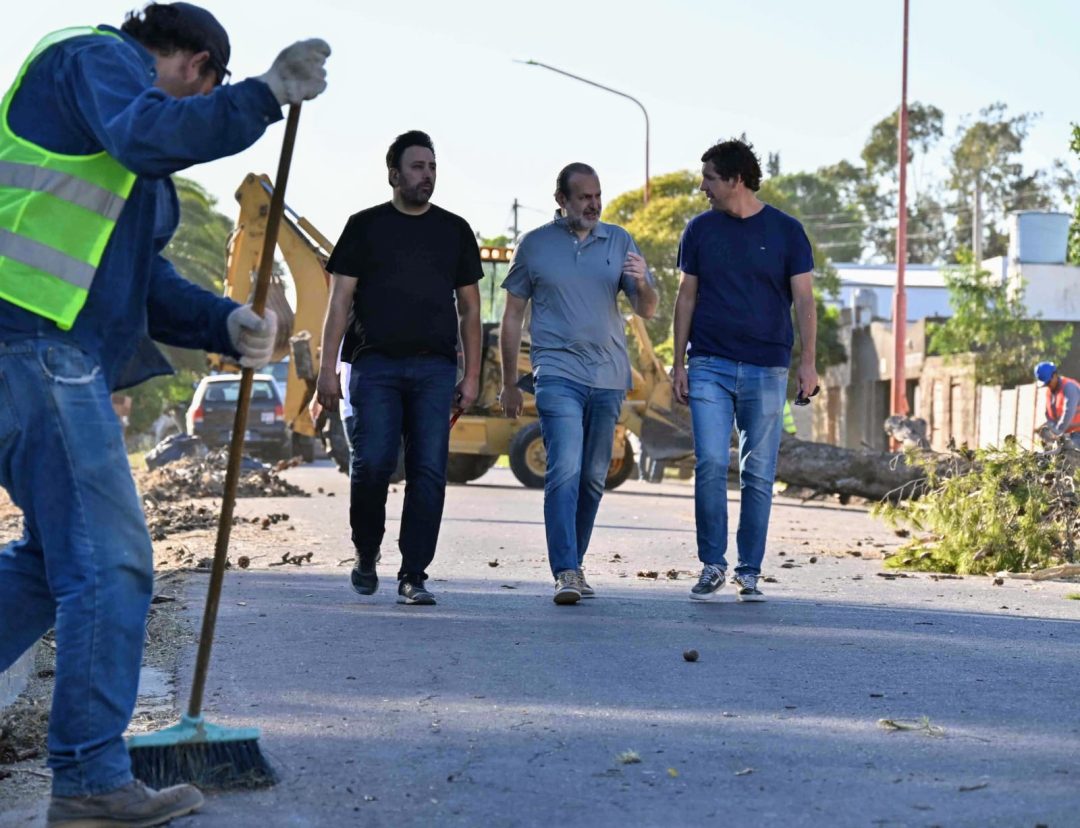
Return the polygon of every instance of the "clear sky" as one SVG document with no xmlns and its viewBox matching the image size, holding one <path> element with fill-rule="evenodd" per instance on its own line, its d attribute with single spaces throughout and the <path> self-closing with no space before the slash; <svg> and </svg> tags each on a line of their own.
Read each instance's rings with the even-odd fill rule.
<svg viewBox="0 0 1080 828">
<path fill-rule="evenodd" d="M 333 239 L 351 213 L 389 198 L 383 158 L 390 140 L 405 129 L 422 128 L 434 137 L 440 169 L 434 201 L 466 217 L 475 229 L 490 237 L 506 230 L 514 197 L 525 205 L 520 222 L 524 230 L 550 219 L 555 174 L 568 161 L 586 161 L 598 169 L 607 199 L 644 180 L 644 127 L 641 112 L 630 102 L 513 59 L 536 59 L 628 92 L 643 101 L 652 119 L 652 173 L 697 167 L 701 152 L 715 139 L 745 132 L 761 152 L 780 152 L 784 172 L 815 168 L 846 158 L 855 161 L 872 124 L 896 107 L 900 96 L 901 0 L 755 0 L 706 0 L 553 2 L 479 0 L 394 2 L 205 0 L 231 34 L 234 78 L 263 73 L 281 47 L 302 37 L 321 36 L 332 44 L 328 93 L 304 108 L 287 201 Z M 933 103 L 946 111 L 949 142 L 961 117 L 999 99 L 1014 112 L 1040 111 L 1024 161 L 1034 168 L 1068 156 L 1069 123 L 1078 120 L 1080 3 L 1073 0 L 933 0 L 912 0 L 909 99 Z M 54 0 L 34 3 L 12 0 L 0 32 L 0 73 L 5 87 L 37 37 L 66 25 L 120 22 L 132 4 L 110 0 Z M 248 171 L 274 173 L 283 129 L 278 123 L 256 146 L 240 155 L 185 172 L 216 195 L 225 214 L 234 214 L 232 193 Z"/>
</svg>

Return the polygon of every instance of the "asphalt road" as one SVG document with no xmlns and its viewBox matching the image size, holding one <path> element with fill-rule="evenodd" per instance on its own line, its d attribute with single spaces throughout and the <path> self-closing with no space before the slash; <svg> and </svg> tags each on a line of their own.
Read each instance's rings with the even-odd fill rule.
<svg viewBox="0 0 1080 828">
<path fill-rule="evenodd" d="M 438 555 L 431 574 L 438 607 L 406 607 L 395 604 L 396 532 L 403 487 L 391 494 L 380 592 L 364 599 L 348 583 L 347 480 L 326 466 L 290 470 L 289 478 L 317 494 L 310 500 L 241 501 L 240 514 L 288 510 L 295 533 L 273 536 L 314 559 L 301 567 L 256 565 L 227 575 L 208 694 L 207 718 L 228 725 L 262 727 L 261 747 L 282 775 L 280 785 L 263 791 L 211 795 L 202 814 L 174 823 L 181 826 L 648 826 L 1080 826 L 1080 601 L 1065 600 L 1077 585 L 989 579 L 882 578 L 881 551 L 899 543 L 894 533 L 860 509 L 777 498 L 766 564 L 768 603 L 738 605 L 730 592 L 706 605 L 687 600 L 696 569 L 691 485 L 633 483 L 604 497 L 586 568 L 599 598 L 566 608 L 553 605 L 545 552 L 540 492 L 521 489 L 506 470 L 495 469 L 477 484 L 450 488 Z M 197 624 L 206 579 L 192 575 L 186 584 L 187 614 Z M 185 696 L 194 652 L 189 650 L 179 669 L 178 693 Z M 882 719 L 911 723 L 912 730 L 887 730 Z M 682 658 L 690 647 L 701 653 L 696 664 Z"/>
</svg>

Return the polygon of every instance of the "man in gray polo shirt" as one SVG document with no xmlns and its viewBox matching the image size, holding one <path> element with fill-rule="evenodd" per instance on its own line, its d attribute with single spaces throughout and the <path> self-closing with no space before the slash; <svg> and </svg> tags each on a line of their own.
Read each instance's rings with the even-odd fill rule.
<svg viewBox="0 0 1080 828">
<path fill-rule="evenodd" d="M 560 208 L 552 222 L 526 234 L 517 246 L 504 286 L 508 294 L 499 337 L 503 371 L 502 406 L 507 417 L 519 417 L 523 402 L 516 369 L 525 309 L 531 299 L 531 356 L 537 406 L 547 458 L 544 511 L 549 561 L 556 583 L 554 601 L 569 605 L 594 594 L 584 578 L 582 566 L 610 463 L 615 425 L 632 376 L 625 341 L 625 323 L 617 304 L 618 291 L 625 293 L 638 316 L 651 319 L 658 301 L 655 284 L 633 239 L 623 228 L 600 222 L 601 192 L 596 170 L 585 164 L 573 162 L 558 174 L 555 198 Z"/>
</svg>

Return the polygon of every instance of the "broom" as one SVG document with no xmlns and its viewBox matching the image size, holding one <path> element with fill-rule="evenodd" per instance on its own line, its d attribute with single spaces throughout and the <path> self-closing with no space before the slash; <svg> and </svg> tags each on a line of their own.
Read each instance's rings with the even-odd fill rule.
<svg viewBox="0 0 1080 828">
<path fill-rule="evenodd" d="M 253 368 L 243 368 L 231 440 L 214 557 L 202 624 L 191 695 L 186 713 L 178 724 L 158 732 L 134 735 L 127 740 L 133 775 L 155 789 L 185 783 L 216 788 L 254 787 L 275 784 L 275 774 L 258 747 L 258 728 L 224 728 L 206 722 L 202 715 L 202 704 L 225 569 L 254 372 Z M 256 313 L 264 314 L 279 227 L 284 207 L 284 196 L 298 124 L 300 105 L 292 105 L 289 110 L 275 187 L 272 192 L 262 252 L 252 304 Z"/>
</svg>

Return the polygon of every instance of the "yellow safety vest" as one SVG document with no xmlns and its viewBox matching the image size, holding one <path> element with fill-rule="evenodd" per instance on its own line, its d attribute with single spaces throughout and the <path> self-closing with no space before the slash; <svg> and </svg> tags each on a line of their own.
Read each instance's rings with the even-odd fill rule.
<svg viewBox="0 0 1080 828">
<path fill-rule="evenodd" d="M 789 401 L 785 401 L 784 411 L 783 428 L 786 433 L 791 434 L 795 434 L 797 430 L 792 411 Z"/>
<path fill-rule="evenodd" d="M 30 54 L 0 105 L 0 298 L 55 322 L 63 331 L 71 328 L 86 300 L 98 265 L 137 177 L 104 151 L 89 155 L 68 155 L 52 152 L 14 134 L 8 120 L 10 105 L 31 63 L 46 49 L 68 38 L 87 35 L 120 37 L 113 33 L 89 27 L 65 29 L 46 36 Z"/>
</svg>

